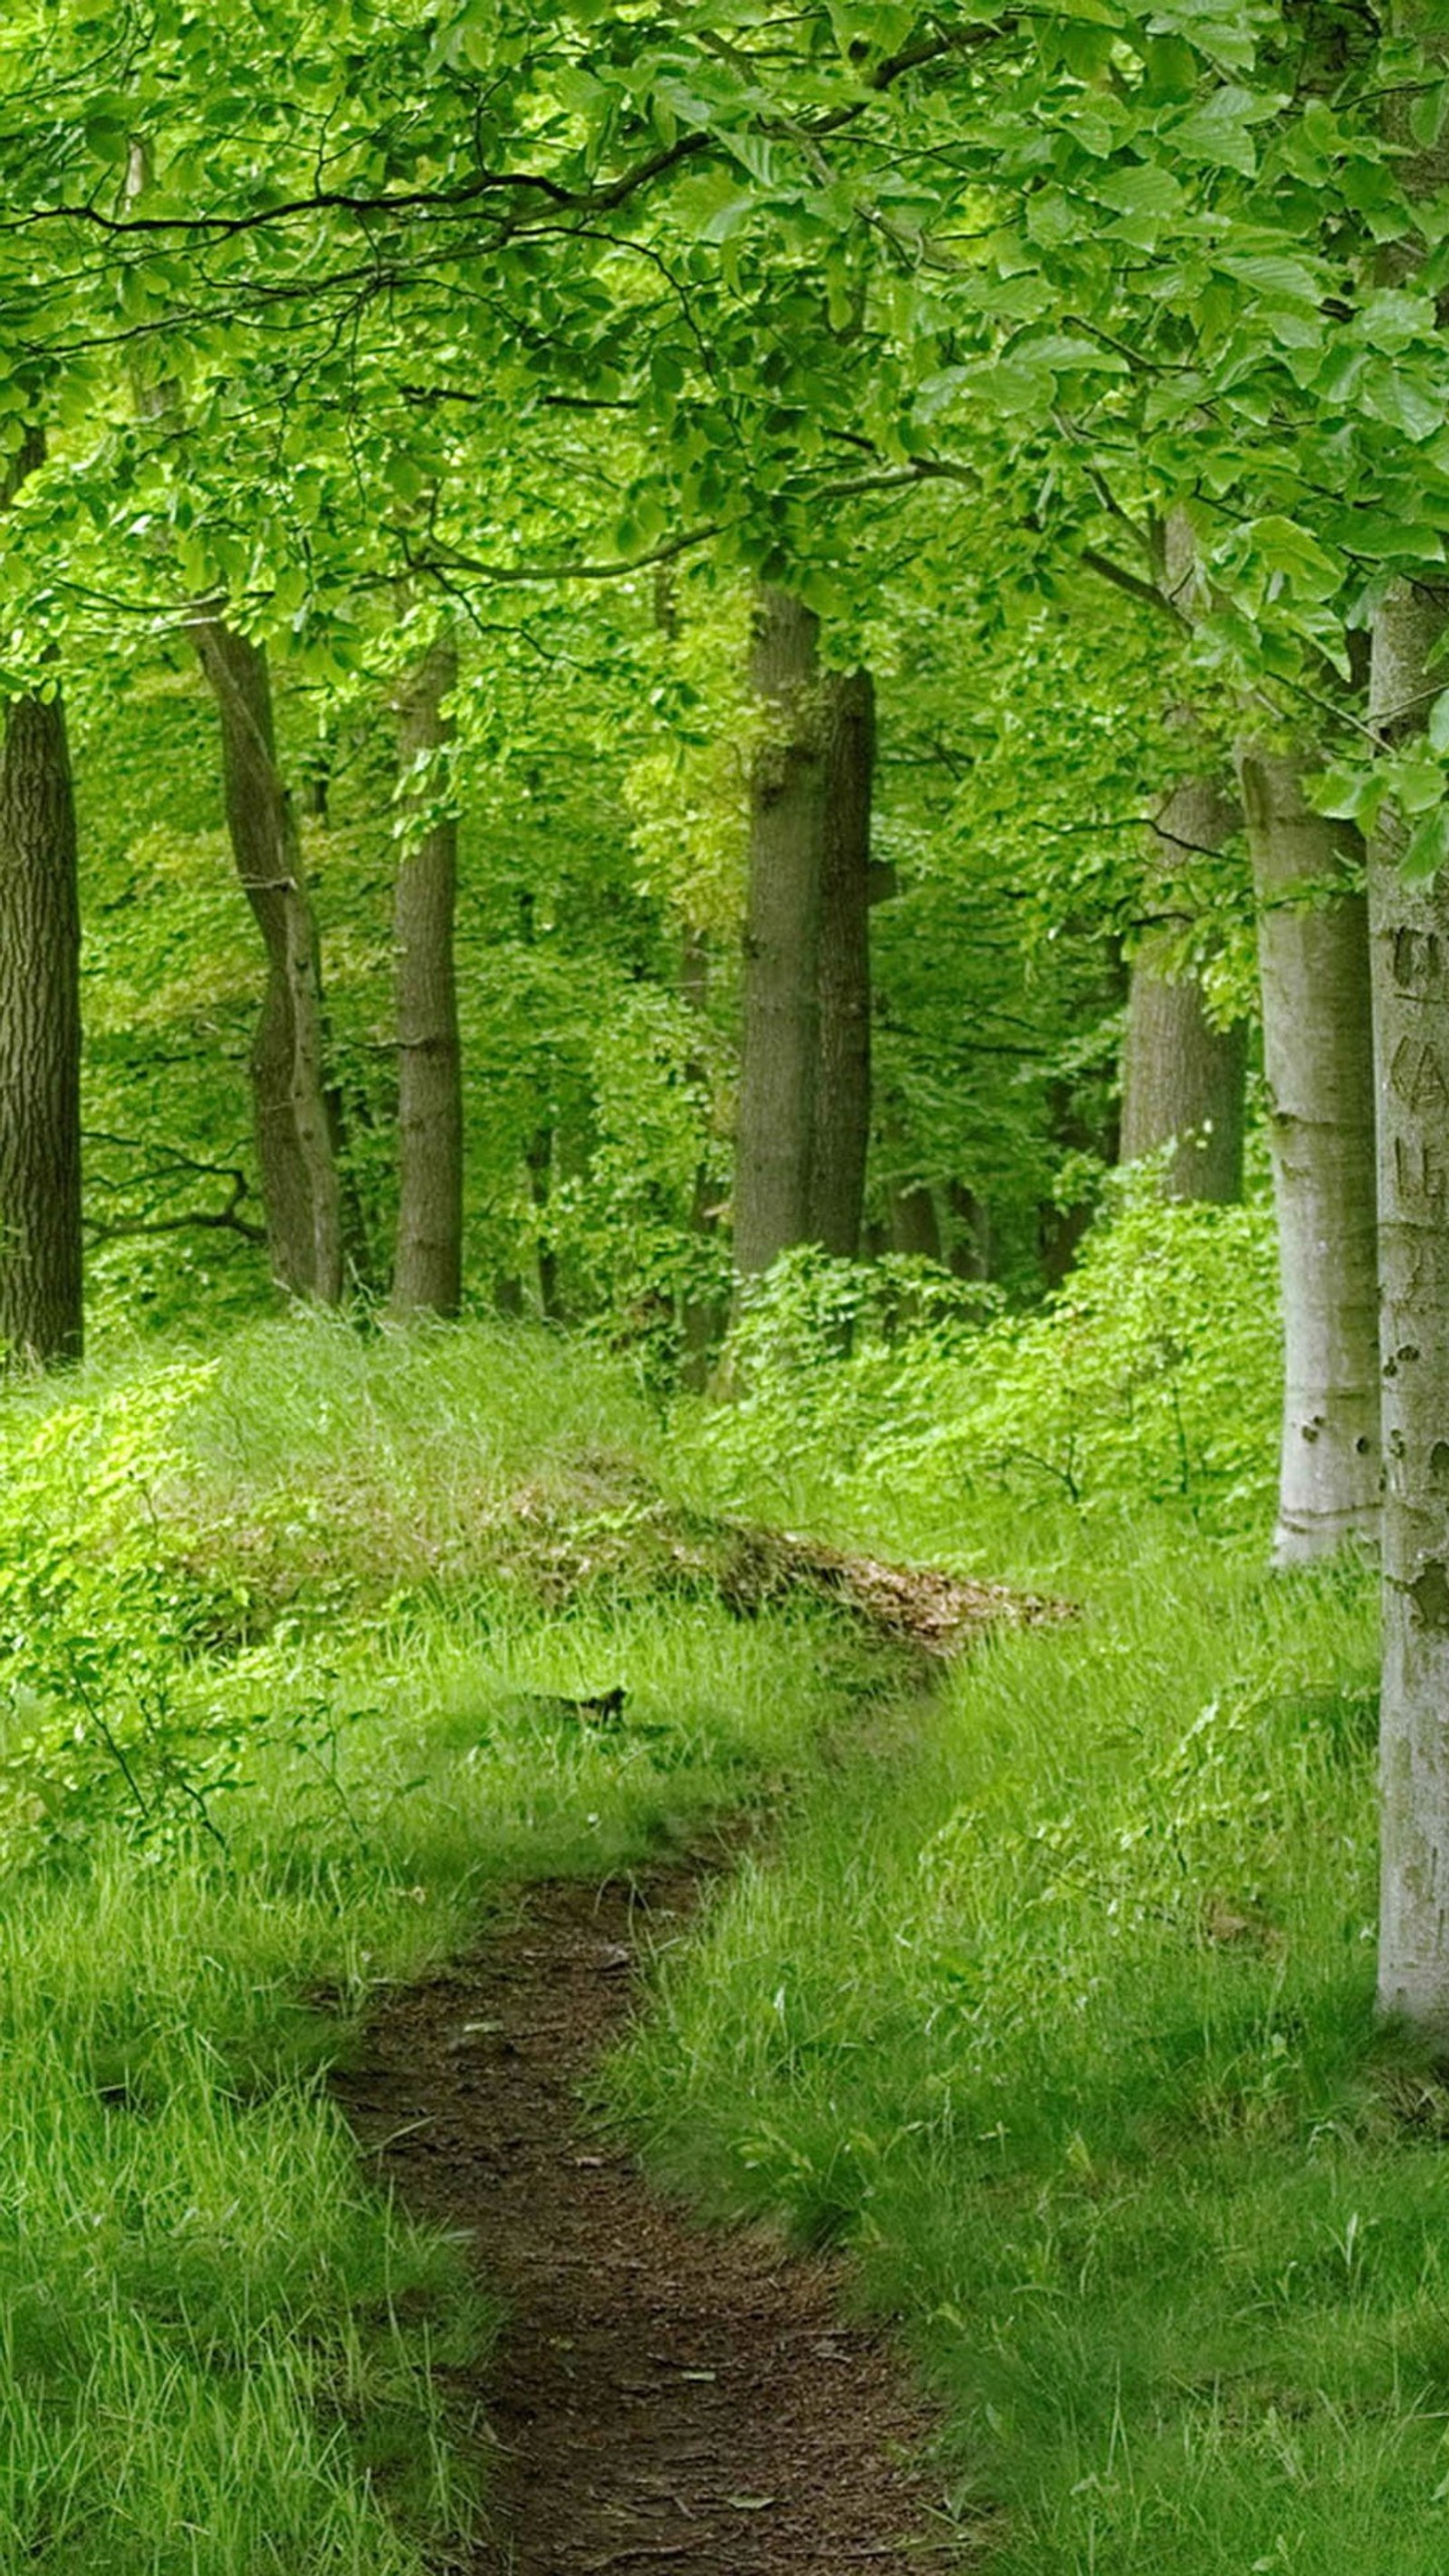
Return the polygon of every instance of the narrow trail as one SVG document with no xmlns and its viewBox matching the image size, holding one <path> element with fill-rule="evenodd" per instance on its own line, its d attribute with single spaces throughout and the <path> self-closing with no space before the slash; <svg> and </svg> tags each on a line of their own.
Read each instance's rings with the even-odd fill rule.
<svg viewBox="0 0 1449 2576">
<path fill-rule="evenodd" d="M 363 2062 L 335 2082 L 354 2129 L 406 2204 L 423 2217 L 471 2235 L 483 2281 L 506 2296 L 511 2314 L 499 2350 L 476 2389 L 499 2447 L 491 2472 L 492 2526 L 469 2576 L 838 2576 L 890 2564 L 943 2570 L 952 2556 L 930 2530 L 928 2489 L 911 2467 L 932 2430 L 883 2340 L 841 2318 L 834 2264 L 790 2257 L 758 2231 L 707 2231 L 656 2198 L 627 2157 L 602 2150 L 578 2115 L 577 2088 L 634 2008 L 638 1950 L 684 1929 L 710 1867 L 704 1861 L 598 1887 L 559 1881 L 529 1890 L 518 1927 L 428 1984 L 387 1997 L 368 2028 Z"/>
</svg>

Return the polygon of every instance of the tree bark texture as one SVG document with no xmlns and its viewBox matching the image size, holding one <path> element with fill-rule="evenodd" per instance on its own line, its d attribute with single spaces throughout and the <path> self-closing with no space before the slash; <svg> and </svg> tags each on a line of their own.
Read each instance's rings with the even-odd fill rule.
<svg viewBox="0 0 1449 2576">
<path fill-rule="evenodd" d="M 1399 871 L 1403 827 L 1386 816 L 1371 840 L 1369 884 L 1378 1132 L 1380 1321 L 1385 1479 L 1383 1522 L 1384 1659 L 1381 1728 L 1381 1892 L 1379 1999 L 1382 2010 L 1405 2018 L 1441 2046 L 1449 2045 L 1449 882 L 1407 885 Z M 1449 594 L 1400 582 L 1392 587 L 1375 621 L 1370 696 L 1375 732 L 1387 744 L 1416 729 L 1443 675 L 1429 666 L 1449 622 Z"/>
<path fill-rule="evenodd" d="M 1237 755 L 1256 891 L 1266 1079 L 1284 1311 L 1285 1387 L 1275 1559 L 1284 1565 L 1326 1555 L 1353 1534 L 1376 1535 L 1380 1516 L 1379 1381 L 1373 1054 L 1367 903 L 1355 880 L 1363 844 L 1354 826 L 1315 814 L 1304 798 L 1305 760 L 1244 742 Z"/>
<path fill-rule="evenodd" d="M 818 1044 L 808 1233 L 829 1253 L 854 1259 L 860 1249 L 871 1110 L 871 994 L 869 929 L 872 802 L 875 756 L 875 700 L 872 676 L 864 670 L 827 676 L 822 685 L 825 764 L 818 971 Z"/>
<path fill-rule="evenodd" d="M 744 943 L 743 1024 L 734 1199 L 734 1259 L 742 1276 L 764 1271 L 785 1248 L 810 1239 L 820 1011 L 819 967 L 825 813 L 825 730 L 817 655 L 819 622 L 812 611 L 783 591 L 766 586 L 757 601 L 751 675 L 763 721 L 751 773 L 749 885 Z"/>
<path fill-rule="evenodd" d="M 1162 1187 L 1168 1198 L 1229 1203 L 1241 1198 L 1246 1031 L 1240 1024 L 1224 1031 L 1210 1024 L 1197 978 L 1170 972 L 1171 931 L 1149 931 L 1132 966 L 1123 1067 L 1121 1159 L 1128 1164 L 1173 1143 Z M 1158 872 L 1170 865 L 1174 843 L 1188 850 L 1216 849 L 1239 823 L 1236 805 L 1211 778 L 1185 778 L 1165 800 L 1153 823 Z"/>
<path fill-rule="evenodd" d="M 0 764 L 0 1339 L 7 1355 L 42 1364 L 79 1359 L 83 1341 L 80 1110 L 79 914 L 75 809 L 64 712 L 59 696 L 23 696 L 6 708 Z"/>
<path fill-rule="evenodd" d="M 217 701 L 221 728 L 225 809 L 236 870 L 264 942 L 269 975 L 250 1059 L 255 1132 L 273 1274 L 286 1292 L 328 1303 L 340 1302 L 343 1280 L 340 1191 L 327 1102 L 318 941 L 292 808 L 278 769 L 269 674 L 264 650 L 219 619 L 205 619 L 193 629 L 200 659 Z"/>
<path fill-rule="evenodd" d="M 395 988 L 399 1063 L 397 1243 L 391 1304 L 399 1315 L 425 1311 L 452 1318 L 459 1312 L 462 1281 L 463 1179 L 463 1103 L 454 937 L 457 879 L 457 824 L 440 803 L 439 761 L 452 732 L 443 704 L 457 684 L 457 649 L 443 638 L 426 652 L 399 698 L 399 771 L 404 802 L 430 804 L 434 810 L 400 855 L 395 888 Z"/>
</svg>

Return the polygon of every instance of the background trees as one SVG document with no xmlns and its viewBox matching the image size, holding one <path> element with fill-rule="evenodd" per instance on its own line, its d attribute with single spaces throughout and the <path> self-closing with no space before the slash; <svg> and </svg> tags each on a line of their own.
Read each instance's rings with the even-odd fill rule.
<svg viewBox="0 0 1449 2576">
<path fill-rule="evenodd" d="M 1153 1150 L 1168 1190 L 1236 1195 L 1256 913 L 1290 1353 L 1281 1543 L 1291 1554 L 1373 1520 L 1364 1004 L 1355 847 L 1312 817 L 1358 827 L 1374 851 L 1381 960 L 1449 855 L 1449 729 L 1433 646 L 1400 642 L 1441 584 L 1449 484 L 1439 205 L 1447 84 L 1433 14 L 1112 1 L 1023 19 L 960 7 L 695 8 L 658 19 L 485 0 L 322 23 L 289 0 L 114 29 L 79 1 L 13 18 L 0 63 L 12 109 L 0 282 L 5 378 L 9 878 L 57 895 L 49 930 L 6 1005 L 7 1138 L 45 1136 L 59 1174 L 43 1318 L 6 1309 L 15 1350 L 77 1347 L 71 924 L 59 693 L 77 701 L 94 974 L 90 1223 L 108 1290 L 175 1310 L 207 1268 L 333 1302 L 348 1282 L 449 1313 L 464 1296 L 597 1321 L 668 1367 L 727 1291 L 794 1245 L 903 1247 L 1029 1300 L 1063 1279 L 1105 1168 Z M 1396 1392 L 1390 1605 L 1408 1621 L 1390 1695 L 1411 1696 L 1442 1547 L 1437 1394 L 1404 1410 L 1422 1264 L 1401 1274 L 1406 1153 L 1430 1198 L 1437 1103 L 1403 1051 L 1433 997 L 1380 969 L 1381 1230 Z M 241 953 L 204 946 L 199 1004 L 161 972 L 204 912 L 221 817 L 266 953 L 250 1145 L 238 1109 Z M 202 740 L 181 663 L 198 642 L 222 722 L 207 795 L 167 759 Z M 27 1144 L 6 1143 L 12 1249 L 41 1239 L 25 1210 Z M 1230 788 L 1232 741 L 1243 740 L 1257 897 Z M 1374 631 L 1381 681 L 1365 700 L 1363 637 Z M 54 1045 L 24 1034 L 43 991 Z M 447 959 L 456 875 L 457 1031 Z M 400 598 L 422 659 L 404 672 Z M 115 977 L 151 995 L 128 1021 Z"/>
</svg>

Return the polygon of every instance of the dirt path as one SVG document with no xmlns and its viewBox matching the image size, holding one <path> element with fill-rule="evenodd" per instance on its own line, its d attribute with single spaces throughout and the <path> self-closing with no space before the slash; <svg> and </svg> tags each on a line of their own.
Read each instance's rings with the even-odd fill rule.
<svg viewBox="0 0 1449 2576">
<path fill-rule="evenodd" d="M 338 2097 L 400 2195 L 419 2215 L 473 2235 L 484 2280 L 507 2296 L 512 2317 L 480 2396 L 501 2447 L 492 2480 L 496 2520 L 472 2576 L 841 2576 L 874 2566 L 946 2567 L 928 2526 L 929 2485 L 914 2482 L 910 2462 L 930 2433 L 882 2342 L 840 2319 L 831 2264 L 789 2259 L 757 2234 L 706 2232 L 655 2199 L 627 2159 L 602 2152 L 577 2114 L 576 2087 L 630 2014 L 636 1948 L 683 1928 L 706 1871 L 670 1868 L 631 1886 L 552 1884 L 531 1890 L 520 1927 L 433 1983 L 389 1997 L 370 2026 L 363 2065 L 337 2080 Z"/>
</svg>

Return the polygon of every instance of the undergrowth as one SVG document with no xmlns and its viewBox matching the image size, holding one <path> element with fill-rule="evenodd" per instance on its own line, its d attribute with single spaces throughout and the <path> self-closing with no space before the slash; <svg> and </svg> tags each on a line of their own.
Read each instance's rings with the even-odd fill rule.
<svg viewBox="0 0 1449 2576">
<path fill-rule="evenodd" d="M 1371 2025 L 1375 1646 L 1368 1570 L 1264 1575 L 1276 1386 L 1261 1217 L 1128 1201 L 1054 1309 L 1010 1320 L 909 1264 L 879 1282 L 806 1260 L 766 1285 L 740 1332 L 732 1410 L 683 1404 L 663 1422 L 625 1362 L 524 1328 L 384 1333 L 311 1318 L 247 1328 L 205 1350 L 117 1348 L 78 1377 L 0 1400 L 0 2102 L 0 2576 L 92 2565 L 125 2576 L 244 2576 L 307 2567 L 412 2576 L 467 2549 L 479 2451 L 448 2392 L 496 2329 L 457 2254 L 367 2188 L 323 2081 L 380 1981 L 414 1975 L 478 1934 L 504 1889 L 550 1871 L 602 1875 L 698 1835 L 703 1818 L 753 1800 L 777 1822 L 660 1973 L 657 2009 L 608 2074 L 608 2102 L 659 2171 L 711 2206 L 854 2247 L 863 2296 L 900 2319 L 941 2402 L 950 2523 L 1009 2576 L 1223 2576 L 1296 2567 L 1424 2576 L 1441 2562 L 1449 2482 L 1448 2097 Z M 879 1722 L 901 1662 L 817 1599 L 742 1580 L 741 1518 L 1076 1596 L 1078 1622 L 1005 1634 Z M 616 1725 L 579 1704 L 625 1689 Z"/>
<path fill-rule="evenodd" d="M 607 2075 L 605 2099 L 663 2177 L 721 2215 L 768 2217 L 806 2243 L 848 2243 L 868 2302 L 899 2320 L 941 2405 L 950 2521 L 1005 2576 L 1226 2576 L 1297 2568 L 1427 2576 L 1443 2564 L 1449 2491 L 1449 2090 L 1374 2023 L 1376 1638 L 1372 1570 L 1356 1561 L 1286 1579 L 1264 1573 L 1267 1525 L 1215 1539 L 1186 1508 L 1128 1507 L 1070 1511 L 1059 1500 L 1016 1540 L 1073 1582 L 1084 1616 L 1066 1629 L 1003 1634 L 955 1669 L 908 1749 L 865 1742 L 807 1791 L 769 1855 L 746 1860 L 691 1948 L 662 1964 L 653 2011 Z M 939 1535 L 941 1496 L 894 1487 L 884 1498 L 897 1544 Z"/>
<path fill-rule="evenodd" d="M 306 2568 L 411 2576 L 462 2548 L 476 2512 L 479 2448 L 445 2392 L 495 2329 L 458 2256 L 367 2187 L 323 2081 L 379 1981 L 413 1975 L 475 1936 L 499 1890 L 543 1872 L 605 1873 L 696 1832 L 701 1815 L 768 1793 L 831 1712 L 880 1679 L 837 1620 L 783 1608 L 742 1623 L 710 1586 L 703 1518 L 659 1481 L 659 1431 L 625 1371 L 524 1330 L 377 1336 L 307 1319 L 244 1330 L 204 1356 L 121 1350 L 78 1379 L 10 1390 L 0 1405 L 0 2121 L 0 2576 L 93 2566 L 121 2576 L 250 2576 Z M 629 1694 L 618 1726 L 593 1729 L 571 1703 L 622 1683 Z"/>
</svg>

